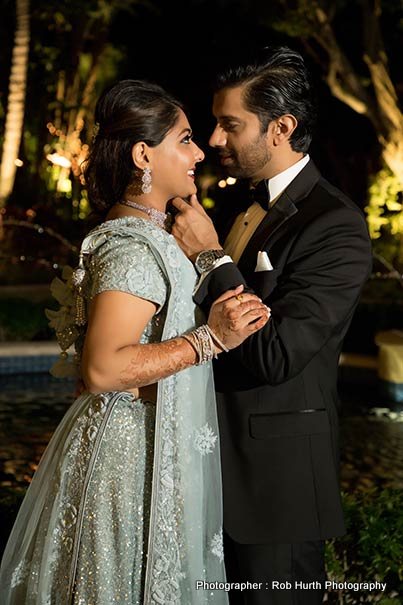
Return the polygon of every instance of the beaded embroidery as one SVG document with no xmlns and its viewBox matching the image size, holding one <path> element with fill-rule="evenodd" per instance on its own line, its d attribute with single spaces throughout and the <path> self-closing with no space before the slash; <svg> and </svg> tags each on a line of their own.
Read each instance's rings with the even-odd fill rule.
<svg viewBox="0 0 403 605">
<path fill-rule="evenodd" d="M 218 531 L 213 537 L 211 541 L 211 552 L 222 562 L 224 559 L 223 535 L 223 534 L 222 530 Z"/>
<path fill-rule="evenodd" d="M 194 446 L 197 451 L 199 451 L 202 456 L 213 452 L 218 437 L 213 431 L 211 427 L 206 423 L 203 427 L 196 431 L 194 442 Z"/>
</svg>

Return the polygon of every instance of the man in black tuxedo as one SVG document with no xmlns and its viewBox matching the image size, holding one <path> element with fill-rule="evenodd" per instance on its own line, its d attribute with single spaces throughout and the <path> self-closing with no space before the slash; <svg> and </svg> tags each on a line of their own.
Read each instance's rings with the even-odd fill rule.
<svg viewBox="0 0 403 605">
<path fill-rule="evenodd" d="M 221 441 L 224 501 L 224 543 L 228 580 L 232 582 L 261 582 L 260 590 L 231 593 L 231 603 L 296 605 L 321 603 L 324 591 L 324 540 L 345 533 L 339 489 L 337 367 L 342 343 L 371 267 L 371 248 L 364 217 L 356 205 L 323 178 L 307 154 L 315 115 L 308 74 L 301 55 L 285 47 L 268 49 L 262 62 L 234 68 L 220 76 L 214 97 L 213 110 L 217 123 L 209 144 L 218 151 L 229 176 L 248 179 L 255 199 L 248 209 L 230 220 L 230 230 L 219 238 L 211 221 L 195 198 L 188 204 L 178 199 L 174 203 L 179 211 L 172 232 L 202 275 L 194 299 L 207 310 L 219 294 L 240 284 L 255 291 L 271 309 L 271 318 L 264 328 L 251 336 L 239 348 L 220 355 L 214 366 Z M 240 302 L 233 298 L 226 304 L 235 306 Z"/>
</svg>

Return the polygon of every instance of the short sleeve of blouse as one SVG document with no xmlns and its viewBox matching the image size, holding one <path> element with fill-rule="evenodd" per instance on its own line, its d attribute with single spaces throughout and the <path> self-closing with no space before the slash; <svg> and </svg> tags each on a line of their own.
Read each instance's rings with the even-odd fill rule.
<svg viewBox="0 0 403 605">
<path fill-rule="evenodd" d="M 160 311 L 165 302 L 167 294 L 167 281 L 161 269 L 148 244 L 131 236 L 113 235 L 91 255 L 89 269 L 91 278 L 89 296 L 91 298 L 104 291 L 119 291 L 132 294 L 155 303 Z"/>
</svg>

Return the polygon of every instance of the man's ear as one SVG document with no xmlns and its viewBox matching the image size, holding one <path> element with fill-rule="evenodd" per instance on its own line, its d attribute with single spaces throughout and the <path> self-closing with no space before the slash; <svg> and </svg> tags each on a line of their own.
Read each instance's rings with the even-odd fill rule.
<svg viewBox="0 0 403 605">
<path fill-rule="evenodd" d="M 149 149 L 148 145 L 144 142 L 140 141 L 133 146 L 132 151 L 132 157 L 134 165 L 141 170 L 144 170 L 145 167 L 149 166 L 150 160 L 150 156 Z"/>
<path fill-rule="evenodd" d="M 298 122 L 296 118 L 291 114 L 286 114 L 272 121 L 269 126 L 269 130 L 271 130 L 271 138 L 274 146 L 278 146 L 289 140 L 292 134 L 298 126 Z"/>
</svg>

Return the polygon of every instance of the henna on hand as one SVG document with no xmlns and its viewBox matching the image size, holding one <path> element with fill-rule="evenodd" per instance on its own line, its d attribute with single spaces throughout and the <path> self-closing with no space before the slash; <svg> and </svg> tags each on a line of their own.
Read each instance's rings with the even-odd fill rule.
<svg viewBox="0 0 403 605">
<path fill-rule="evenodd" d="M 175 198 L 172 202 L 179 212 L 175 217 L 175 221 L 172 227 L 172 234 L 183 251 L 188 257 L 194 260 L 198 253 L 207 249 L 216 249 L 221 247 L 219 241 L 217 234 L 212 221 L 198 202 L 196 196 L 192 196 L 190 204 L 179 198 Z"/>
<path fill-rule="evenodd" d="M 270 317 L 270 310 L 255 294 L 240 294 L 241 290 L 239 288 L 225 293 L 214 302 L 211 308 L 208 320 L 209 325 L 228 349 L 232 349 L 240 345 L 248 336 L 262 328 L 266 324 Z"/>
</svg>

